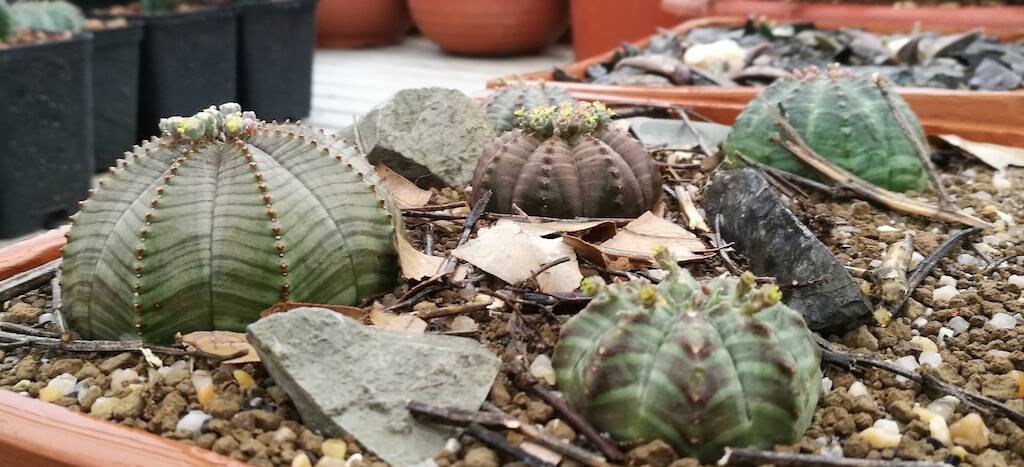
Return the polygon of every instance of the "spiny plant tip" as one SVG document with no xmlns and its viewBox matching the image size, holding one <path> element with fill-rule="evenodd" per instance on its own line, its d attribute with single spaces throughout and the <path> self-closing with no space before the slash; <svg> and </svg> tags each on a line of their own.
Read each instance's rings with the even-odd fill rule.
<svg viewBox="0 0 1024 467">
<path fill-rule="evenodd" d="M 608 123 L 615 114 L 612 110 L 608 109 L 606 105 L 600 102 L 582 102 L 576 103 L 564 101 L 554 105 L 543 105 L 530 108 L 519 108 L 514 113 L 518 126 L 526 130 L 535 132 L 545 135 L 555 135 L 567 137 L 576 135 L 592 133 Z"/>
<path fill-rule="evenodd" d="M 219 106 L 212 106 L 189 117 L 174 116 L 162 119 L 159 124 L 159 128 L 164 135 L 169 136 L 176 141 L 196 142 L 202 140 L 212 140 L 220 138 L 235 138 L 253 135 L 259 121 L 254 113 L 250 111 L 243 111 L 237 103 L 226 103 Z"/>
</svg>

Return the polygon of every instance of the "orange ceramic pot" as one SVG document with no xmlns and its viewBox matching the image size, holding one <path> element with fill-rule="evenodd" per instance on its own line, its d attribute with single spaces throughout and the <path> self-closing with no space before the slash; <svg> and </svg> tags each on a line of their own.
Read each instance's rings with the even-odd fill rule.
<svg viewBox="0 0 1024 467">
<path fill-rule="evenodd" d="M 416 25 L 424 35 L 447 52 L 469 55 L 506 55 L 521 54 L 538 51 L 553 43 L 565 32 L 568 25 L 568 6 L 566 0 L 409 0 L 409 6 Z"/>
<path fill-rule="evenodd" d="M 400 42 L 412 26 L 407 6 L 404 0 L 319 0 L 316 14 L 317 46 L 325 48 L 356 48 L 383 46 Z"/>
</svg>

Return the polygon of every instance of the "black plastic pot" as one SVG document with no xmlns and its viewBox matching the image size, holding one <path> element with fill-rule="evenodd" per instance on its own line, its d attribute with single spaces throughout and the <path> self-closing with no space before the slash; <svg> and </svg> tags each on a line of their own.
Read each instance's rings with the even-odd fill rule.
<svg viewBox="0 0 1024 467">
<path fill-rule="evenodd" d="M 97 171 L 109 167 L 138 141 L 137 136 L 139 93 L 139 70 L 141 41 L 143 36 L 143 22 L 138 20 L 131 20 L 126 27 L 93 32 L 93 79 L 94 117 L 94 154 Z"/>
<path fill-rule="evenodd" d="M 239 25 L 240 39 L 239 72 L 239 99 L 244 108 L 255 111 L 260 118 L 268 120 L 300 119 L 307 117 L 310 111 L 313 55 L 315 44 L 315 12 L 317 0 L 255 0 L 242 5 Z"/>
<path fill-rule="evenodd" d="M 191 115 L 211 105 L 237 101 L 237 46 L 238 42 L 237 11 L 235 7 L 227 6 L 182 13 L 140 16 L 146 23 L 142 51 L 139 120 L 138 131 L 140 140 L 158 134 L 157 125 L 161 117 L 177 115 Z"/>
<path fill-rule="evenodd" d="M 69 39 L 0 50 L 0 238 L 9 238 L 62 223 L 76 208 L 77 202 L 86 197 L 93 171 L 93 111 L 91 62 L 92 34 L 84 33 Z"/>
</svg>

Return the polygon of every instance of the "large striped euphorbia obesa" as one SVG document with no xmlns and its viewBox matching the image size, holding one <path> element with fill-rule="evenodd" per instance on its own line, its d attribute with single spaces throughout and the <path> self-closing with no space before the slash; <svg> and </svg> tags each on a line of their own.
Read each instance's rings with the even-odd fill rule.
<svg viewBox="0 0 1024 467">
<path fill-rule="evenodd" d="M 708 464 L 721 456 L 725 447 L 766 447 L 798 440 L 810 424 L 821 389 L 820 352 L 801 315 L 779 302 L 779 289 L 773 286 L 754 288 L 754 277 L 748 273 L 741 278 L 720 277 L 701 284 L 673 263 L 661 260 L 669 275 L 656 286 L 639 280 L 606 286 L 598 277 L 586 280 L 582 289 L 594 297 L 589 305 L 565 324 L 553 358 L 558 386 L 568 402 L 600 430 L 621 441 L 648 441 L 660 439 L 670 444 L 680 455 L 693 456 Z"/>
<path fill-rule="evenodd" d="M 397 255 L 392 242 L 402 218 L 363 155 L 314 130 L 299 125 L 259 122 L 251 112 L 242 112 L 237 104 L 224 104 L 188 117 L 172 117 L 161 122 L 162 137 L 146 141 L 125 156 L 73 216 L 63 260 L 61 281 L 65 315 L 74 331 L 87 338 L 138 339 L 159 343 L 171 342 L 175 334 L 199 330 L 243 330 L 267 307 L 281 301 L 349 304 L 392 287 L 397 276 Z"/>
</svg>

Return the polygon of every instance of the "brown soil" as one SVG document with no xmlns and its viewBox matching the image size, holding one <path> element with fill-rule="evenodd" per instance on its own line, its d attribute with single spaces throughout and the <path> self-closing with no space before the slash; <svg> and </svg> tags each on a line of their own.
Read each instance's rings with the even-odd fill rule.
<svg viewBox="0 0 1024 467">
<path fill-rule="evenodd" d="M 25 29 L 19 29 L 12 38 L 6 41 L 0 41 L 0 50 L 13 47 L 37 44 L 53 41 L 66 40 L 73 36 L 69 33 L 53 33 L 37 31 L 32 31 Z"/>
</svg>

